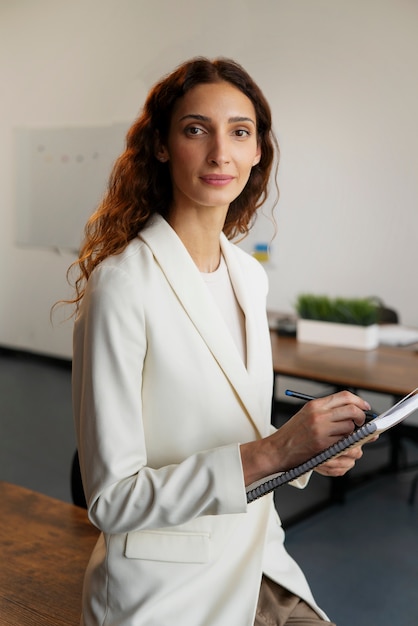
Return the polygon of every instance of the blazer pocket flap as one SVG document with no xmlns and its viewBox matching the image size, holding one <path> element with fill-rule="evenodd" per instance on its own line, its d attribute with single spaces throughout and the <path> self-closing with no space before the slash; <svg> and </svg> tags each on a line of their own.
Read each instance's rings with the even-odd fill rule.
<svg viewBox="0 0 418 626">
<path fill-rule="evenodd" d="M 126 542 L 125 555 L 127 558 L 169 562 L 190 563 L 207 563 L 210 559 L 210 535 L 206 533 L 174 532 L 156 531 L 141 531 L 128 533 Z"/>
</svg>

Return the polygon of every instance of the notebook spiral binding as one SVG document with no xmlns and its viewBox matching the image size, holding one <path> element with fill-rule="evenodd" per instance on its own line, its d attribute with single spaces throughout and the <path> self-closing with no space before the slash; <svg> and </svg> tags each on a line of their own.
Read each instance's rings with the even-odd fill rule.
<svg viewBox="0 0 418 626">
<path fill-rule="evenodd" d="M 331 446 L 302 464 L 282 473 L 278 474 L 266 479 L 266 481 L 253 487 L 250 484 L 247 494 L 247 503 L 250 503 L 282 485 L 292 481 L 333 457 L 372 434 L 376 429 L 376 425 L 372 422 L 368 422 L 346 437 Z"/>
</svg>

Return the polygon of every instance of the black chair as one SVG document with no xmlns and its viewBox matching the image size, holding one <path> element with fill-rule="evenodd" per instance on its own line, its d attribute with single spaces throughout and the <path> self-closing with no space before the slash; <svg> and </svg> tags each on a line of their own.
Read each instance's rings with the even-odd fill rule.
<svg viewBox="0 0 418 626">
<path fill-rule="evenodd" d="M 79 507 L 87 509 L 87 505 L 83 488 L 81 474 L 80 470 L 78 450 L 76 450 L 73 457 L 71 467 L 71 492 L 73 503 Z"/>
<path fill-rule="evenodd" d="M 418 474 L 416 474 L 411 484 L 410 489 L 408 500 L 408 503 L 412 506 L 414 505 L 415 501 L 416 493 L 418 485 Z"/>
<path fill-rule="evenodd" d="M 399 324 L 399 317 L 398 313 L 394 310 L 387 307 L 381 304 L 377 307 L 378 317 L 378 324 Z"/>
<path fill-rule="evenodd" d="M 400 452 L 398 462 L 397 470 L 408 474 L 413 470 L 418 468 L 418 462 L 413 460 L 408 461 L 407 456 L 407 450 L 402 444 L 403 441 L 407 440 L 416 445 L 418 444 L 418 428 L 415 424 L 401 423 L 393 430 L 395 431 L 399 441 L 399 448 Z M 411 506 L 415 504 L 417 488 L 418 488 L 418 473 L 416 473 L 412 480 L 409 491 L 408 502 Z"/>
</svg>

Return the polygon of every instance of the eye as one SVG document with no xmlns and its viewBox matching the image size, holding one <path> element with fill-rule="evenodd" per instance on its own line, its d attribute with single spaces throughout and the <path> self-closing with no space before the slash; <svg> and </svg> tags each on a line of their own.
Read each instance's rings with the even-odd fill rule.
<svg viewBox="0 0 418 626">
<path fill-rule="evenodd" d="M 185 134 L 191 136 L 198 136 L 204 133 L 204 131 L 202 128 L 195 126 L 189 126 L 185 128 Z"/>
<path fill-rule="evenodd" d="M 250 136 L 251 134 L 251 132 L 247 129 L 242 128 L 238 128 L 233 131 L 235 136 L 236 136 L 239 138 L 245 138 Z"/>
</svg>

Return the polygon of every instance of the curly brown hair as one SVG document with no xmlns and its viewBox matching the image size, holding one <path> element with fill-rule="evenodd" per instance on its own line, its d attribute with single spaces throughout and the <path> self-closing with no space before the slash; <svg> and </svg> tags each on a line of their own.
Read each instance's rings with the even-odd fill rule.
<svg viewBox="0 0 418 626">
<path fill-rule="evenodd" d="M 75 269 L 79 272 L 74 284 L 76 295 L 71 302 L 77 309 L 84 294 L 85 285 L 93 269 L 108 256 L 121 252 L 127 245 L 144 227 L 154 212 L 166 217 L 172 201 L 172 186 L 168 164 L 159 162 L 155 155 L 157 137 L 162 144 L 166 143 L 175 102 L 196 85 L 224 81 L 231 83 L 252 101 L 256 114 L 258 142 L 261 149 L 261 158 L 259 163 L 253 167 L 248 181 L 242 192 L 229 206 L 223 230 L 228 239 L 247 234 L 252 225 L 256 211 L 266 200 L 268 183 L 275 156 L 279 154 L 277 140 L 272 130 L 271 111 L 268 103 L 260 89 L 246 71 L 235 61 L 223 57 L 214 60 L 198 57 L 186 62 L 162 79 L 151 89 L 140 115 L 128 131 L 126 139 L 126 149 L 115 162 L 104 198 L 86 224 L 82 246 L 77 260 L 70 266 L 68 273 Z"/>
</svg>

